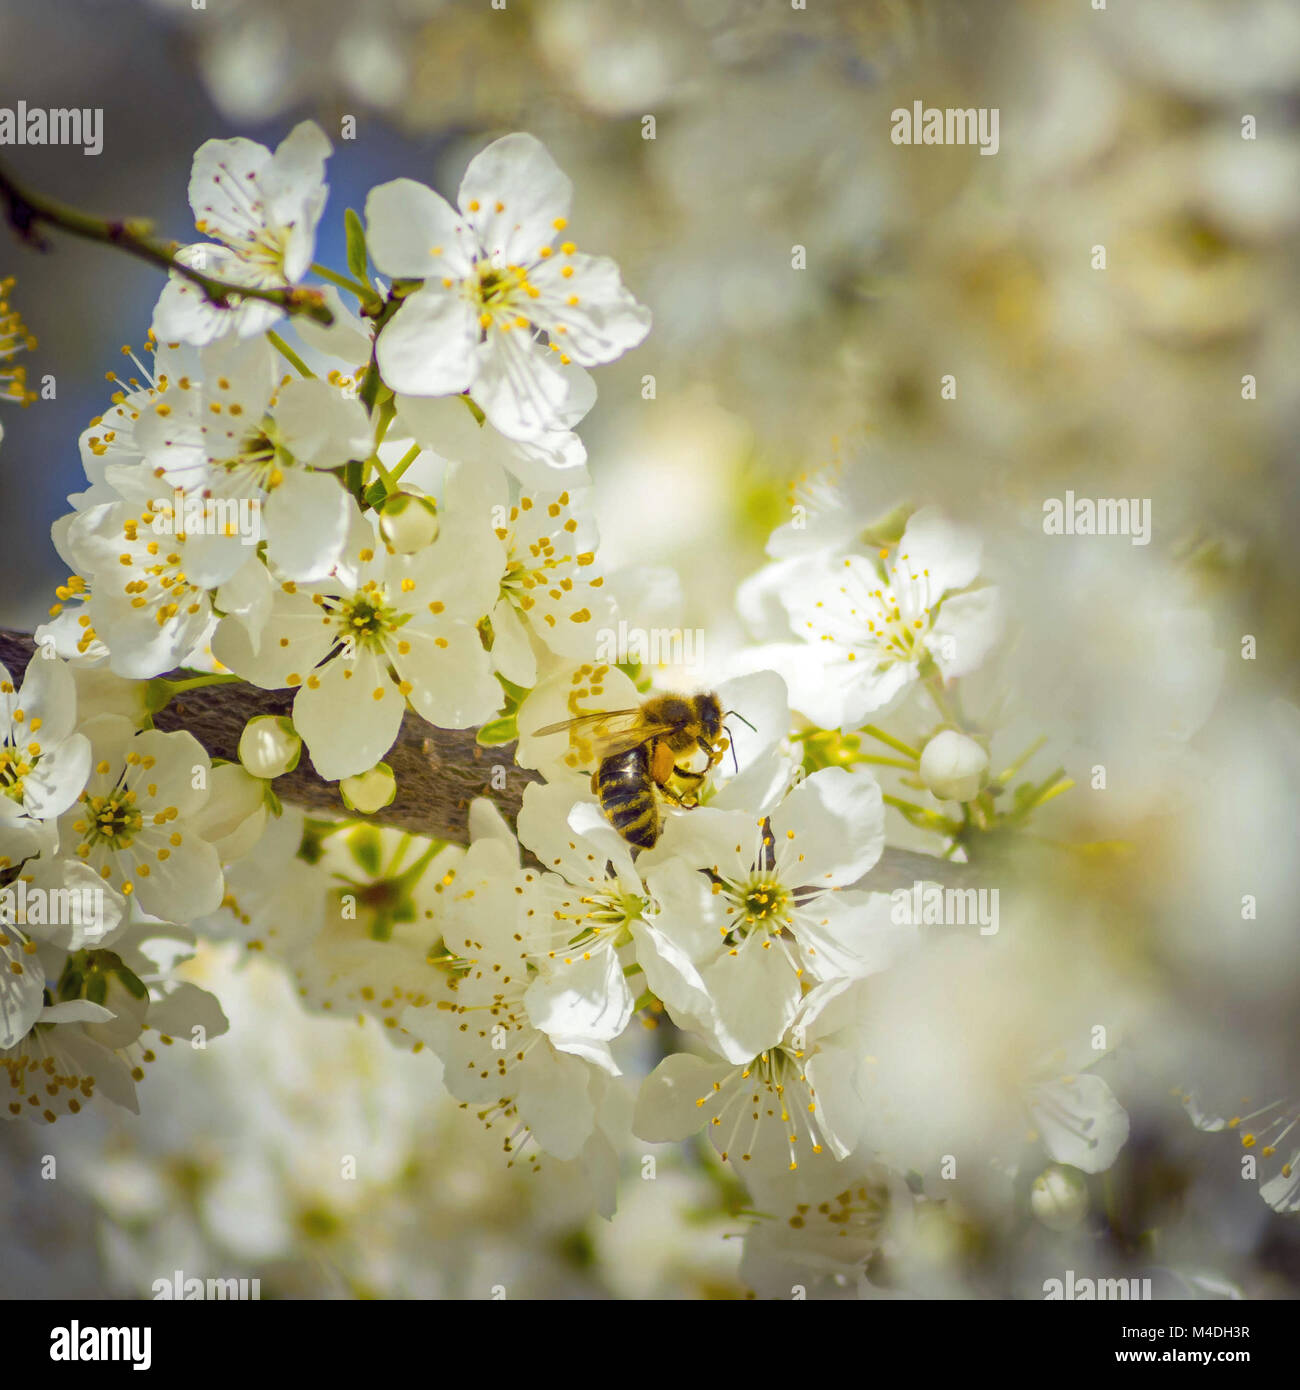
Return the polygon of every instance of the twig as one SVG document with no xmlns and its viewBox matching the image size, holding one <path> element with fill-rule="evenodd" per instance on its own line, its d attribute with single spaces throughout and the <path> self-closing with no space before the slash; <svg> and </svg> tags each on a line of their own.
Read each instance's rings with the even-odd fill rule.
<svg viewBox="0 0 1300 1390">
<path fill-rule="evenodd" d="M 144 219 L 113 220 L 95 217 L 24 188 L 0 164 L 0 201 L 4 206 L 8 222 L 22 241 L 39 250 L 49 250 L 49 243 L 39 234 L 38 227 L 43 223 L 82 238 L 118 248 L 138 258 L 190 280 L 201 289 L 209 302 L 220 308 L 232 308 L 245 299 L 256 299 L 279 307 L 290 315 L 302 315 L 326 325 L 333 324 L 333 315 L 319 290 L 308 287 L 263 288 L 234 284 L 209 275 L 176 259 L 180 243 L 165 243 L 148 236 L 150 224 Z"/>
</svg>

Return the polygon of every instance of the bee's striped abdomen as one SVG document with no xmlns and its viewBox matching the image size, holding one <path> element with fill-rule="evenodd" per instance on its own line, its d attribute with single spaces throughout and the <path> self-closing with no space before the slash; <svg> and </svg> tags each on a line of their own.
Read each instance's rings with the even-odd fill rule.
<svg viewBox="0 0 1300 1390">
<path fill-rule="evenodd" d="M 649 848 L 655 844 L 660 835 L 660 816 L 650 771 L 649 752 L 644 744 L 606 759 L 599 764 L 595 779 L 595 789 L 602 809 L 608 820 L 625 840 L 636 847 Z"/>
</svg>

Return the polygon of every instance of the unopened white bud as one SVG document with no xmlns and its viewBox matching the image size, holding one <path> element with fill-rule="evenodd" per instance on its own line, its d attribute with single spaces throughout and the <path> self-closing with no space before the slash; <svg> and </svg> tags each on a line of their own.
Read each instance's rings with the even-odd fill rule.
<svg viewBox="0 0 1300 1390">
<path fill-rule="evenodd" d="M 965 802 L 977 797 L 986 780 L 989 764 L 988 754 L 975 740 L 954 730 L 943 730 L 929 741 L 920 757 L 919 774 L 929 790 L 940 800 Z"/>
<path fill-rule="evenodd" d="M 416 553 L 434 542 L 440 533 L 436 506 L 430 497 L 398 492 L 392 495 L 384 502 L 380 517 L 380 528 L 383 538 L 394 551 L 401 554 Z"/>
<path fill-rule="evenodd" d="M 1088 1207 L 1088 1194 L 1083 1176 L 1075 1170 L 1052 1165 L 1037 1177 L 1032 1184 L 1030 1202 L 1033 1215 L 1044 1225 L 1053 1231 L 1063 1231 L 1073 1228 L 1083 1219 Z"/>
<path fill-rule="evenodd" d="M 270 779 L 280 776 L 296 767 L 301 751 L 301 740 L 287 716 L 256 716 L 247 722 L 240 738 L 238 756 L 245 769 L 254 777 Z"/>
<path fill-rule="evenodd" d="M 367 772 L 343 779 L 339 784 L 340 793 L 346 805 L 351 809 L 361 814 L 373 814 L 392 802 L 396 794 L 396 779 L 390 767 L 384 763 L 379 763 Z"/>
</svg>

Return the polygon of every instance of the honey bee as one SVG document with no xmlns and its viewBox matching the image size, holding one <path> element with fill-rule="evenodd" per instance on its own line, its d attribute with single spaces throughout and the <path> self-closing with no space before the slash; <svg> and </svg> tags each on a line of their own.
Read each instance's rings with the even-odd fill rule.
<svg viewBox="0 0 1300 1390">
<path fill-rule="evenodd" d="M 717 694 L 705 693 L 688 696 L 668 694 L 652 697 L 636 708 L 583 715 L 536 730 L 539 737 L 567 731 L 582 754 L 599 760 L 590 785 L 607 819 L 629 845 L 650 849 L 657 841 L 663 828 L 656 791 L 676 805 L 689 809 L 697 804 L 696 794 L 703 781 L 732 745 L 723 720 L 735 711 L 723 711 Z M 680 756 L 703 752 L 708 762 L 698 770 L 679 763 Z"/>
</svg>

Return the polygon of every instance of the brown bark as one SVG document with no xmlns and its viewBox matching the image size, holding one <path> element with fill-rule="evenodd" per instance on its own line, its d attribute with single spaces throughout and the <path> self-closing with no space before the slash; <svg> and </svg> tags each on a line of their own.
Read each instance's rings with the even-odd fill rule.
<svg viewBox="0 0 1300 1390">
<path fill-rule="evenodd" d="M 443 730 L 408 709 L 393 749 L 384 757 L 398 780 L 396 800 L 368 820 L 458 843 L 466 843 L 469 801 L 478 796 L 490 798 L 513 826 L 526 785 L 540 779 L 536 773 L 514 764 L 514 743 L 486 749 L 475 743 L 475 730 Z M 155 726 L 164 730 L 187 729 L 213 757 L 236 761 L 238 741 L 247 720 L 257 715 L 290 713 L 293 691 L 266 691 L 247 684 L 220 684 L 181 693 L 155 716 Z M 886 847 L 879 864 L 856 886 L 880 892 L 908 886 L 919 879 L 960 887 L 973 880 L 972 866 L 952 863 L 930 855 Z M 273 782 L 280 799 L 326 817 L 349 817 L 335 784 L 319 778 L 305 749 L 296 769 Z M 0 660 L 18 684 L 35 649 L 32 637 L 0 628 Z M 493 767 L 502 768 L 504 787 L 493 788 Z M 194 673 L 171 672 L 173 680 Z"/>
</svg>

